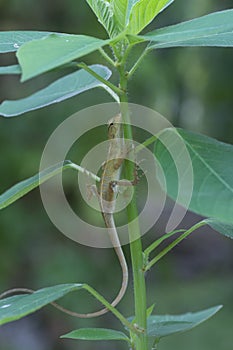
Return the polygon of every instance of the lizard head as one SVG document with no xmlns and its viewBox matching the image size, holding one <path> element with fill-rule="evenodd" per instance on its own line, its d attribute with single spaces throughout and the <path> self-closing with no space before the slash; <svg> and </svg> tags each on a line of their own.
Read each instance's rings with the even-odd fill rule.
<svg viewBox="0 0 233 350">
<path fill-rule="evenodd" d="M 121 114 L 118 114 L 112 118 L 108 121 L 108 135 L 109 139 L 119 138 L 121 137 L 120 132 L 121 134 L 121 125 L 122 119 Z"/>
</svg>

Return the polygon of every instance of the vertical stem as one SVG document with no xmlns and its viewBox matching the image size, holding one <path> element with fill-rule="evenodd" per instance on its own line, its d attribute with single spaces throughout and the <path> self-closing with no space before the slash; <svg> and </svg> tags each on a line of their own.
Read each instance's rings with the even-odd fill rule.
<svg viewBox="0 0 233 350">
<path fill-rule="evenodd" d="M 138 213 L 135 196 L 133 196 L 132 200 L 128 206 L 127 211 L 129 232 L 130 246 L 132 265 L 134 287 L 135 309 L 135 324 L 141 331 L 134 341 L 136 350 L 148 350 L 146 330 L 147 326 L 147 317 L 146 312 L 147 308 L 146 301 L 146 291 L 145 278 L 143 270 L 143 255 L 140 231 L 138 219 Z M 125 92 L 120 97 L 120 101 L 123 103 L 121 109 L 123 121 L 127 123 L 124 127 L 124 135 L 126 139 L 133 139 L 132 134 L 132 129 L 130 123 L 130 118 L 127 105 L 128 101 L 127 92 L 127 76 L 124 65 L 118 67 L 120 76 L 120 88 Z M 134 175 L 134 163 L 127 161 L 126 164 L 125 174 L 128 179 L 132 179 Z"/>
</svg>

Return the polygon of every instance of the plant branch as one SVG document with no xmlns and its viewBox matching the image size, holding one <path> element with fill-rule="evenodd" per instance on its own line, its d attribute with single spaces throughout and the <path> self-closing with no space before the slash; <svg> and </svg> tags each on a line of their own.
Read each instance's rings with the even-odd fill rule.
<svg viewBox="0 0 233 350">
<path fill-rule="evenodd" d="M 155 249 L 165 240 L 177 233 L 181 232 L 185 232 L 187 230 L 181 229 L 173 231 L 172 231 L 162 236 L 151 244 L 148 248 L 146 248 L 144 252 L 146 258 L 147 257 L 148 257 L 151 252 Z"/>
<path fill-rule="evenodd" d="M 114 67 L 115 67 L 115 61 L 113 60 L 112 59 L 104 50 L 103 48 L 100 48 L 99 51 L 103 57 L 104 57 L 106 61 Z"/>
<path fill-rule="evenodd" d="M 201 227 L 207 224 L 206 223 L 204 220 L 203 220 L 192 227 L 188 230 L 183 233 L 183 234 L 170 244 L 163 250 L 153 259 L 146 265 L 145 270 L 146 272 L 170 251 L 183 240 L 189 236 L 192 232 Z"/>
<path fill-rule="evenodd" d="M 140 152 L 140 151 L 154 142 L 158 139 L 158 136 L 153 135 L 153 136 L 149 138 L 145 141 L 137 146 L 136 145 L 135 151 L 136 153 Z"/>
<path fill-rule="evenodd" d="M 99 177 L 90 171 L 74 163 L 70 163 L 69 166 L 69 167 L 82 173 L 87 176 L 92 178 L 93 179 L 98 182 L 100 182 L 100 177 Z"/>
<path fill-rule="evenodd" d="M 84 283 L 83 288 L 86 290 L 92 295 L 99 301 L 121 321 L 121 323 L 131 331 L 134 333 L 138 333 L 136 329 L 123 315 L 114 307 L 101 295 L 94 289 L 90 286 Z"/>
<path fill-rule="evenodd" d="M 77 65 L 78 67 L 83 69 L 89 73 L 102 83 L 107 86 L 115 92 L 116 94 L 121 95 L 122 95 L 123 91 L 119 88 L 110 82 L 101 77 L 100 75 L 95 72 L 88 66 L 84 63 L 78 63 Z"/>
<path fill-rule="evenodd" d="M 135 72 L 141 63 L 142 61 L 145 57 L 148 52 L 149 51 L 145 50 L 143 52 L 137 60 L 133 66 L 130 70 L 128 74 L 128 78 L 130 79 L 131 77 Z"/>
</svg>

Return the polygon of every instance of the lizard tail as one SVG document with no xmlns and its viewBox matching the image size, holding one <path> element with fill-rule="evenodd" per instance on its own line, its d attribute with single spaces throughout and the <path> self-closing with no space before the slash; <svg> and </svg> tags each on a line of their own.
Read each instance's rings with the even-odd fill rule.
<svg viewBox="0 0 233 350">
<path fill-rule="evenodd" d="M 115 246 L 115 250 L 121 265 L 122 273 L 122 284 L 119 293 L 111 304 L 112 306 L 116 306 L 120 301 L 124 295 L 127 288 L 128 282 L 128 269 L 124 254 L 123 253 L 121 246 Z M 98 311 L 91 313 L 84 314 L 71 311 L 54 302 L 49 303 L 56 308 L 64 313 L 68 314 L 68 315 L 80 318 L 92 318 L 100 316 L 110 311 L 108 308 L 104 308 Z M 35 292 L 35 290 L 26 288 L 14 288 L 0 294 L 0 299 L 1 299 L 11 294 L 18 293 L 28 293 L 30 294 Z"/>
</svg>

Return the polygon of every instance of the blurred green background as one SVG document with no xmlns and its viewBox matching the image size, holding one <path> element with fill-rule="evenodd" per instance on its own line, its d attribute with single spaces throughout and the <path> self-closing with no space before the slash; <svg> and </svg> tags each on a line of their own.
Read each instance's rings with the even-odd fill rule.
<svg viewBox="0 0 233 350">
<path fill-rule="evenodd" d="M 206 48 L 179 48 L 156 51 L 147 57 L 130 85 L 130 101 L 156 109 L 175 125 L 206 134 L 229 143 L 233 143 L 233 82 L 232 49 Z M 44 286 L 69 282 L 87 282 L 111 299 L 120 285 L 120 271 L 114 252 L 81 246 L 65 237 L 52 225 L 43 208 L 38 189 L 0 213 L 0 291 L 15 287 L 39 288 Z M 161 343 L 160 350 L 232 349 L 233 336 L 232 330 L 233 318 L 233 243 L 213 231 L 202 229 L 184 242 L 147 275 L 149 304 L 156 303 L 155 313 L 181 313 L 223 304 L 224 308 L 212 319 L 189 333 L 165 339 Z M 56 105 L 13 118 L 0 118 L 0 140 L 1 152 L 0 193 L 19 181 L 37 172 L 44 145 L 52 132 L 62 121 L 73 113 L 87 106 L 112 101 L 104 91 L 94 90 Z M 19 350 L 23 349 L 44 350 L 107 349 L 126 349 L 127 345 L 115 342 L 86 343 L 59 339 L 60 335 L 81 326 L 121 327 L 111 314 L 93 320 L 79 320 L 64 315 L 50 306 L 33 315 L 0 328 L 0 350 Z M 84 0 L 50 1 L 20 0 L 0 0 L 0 30 L 40 30 L 97 35 L 104 38 L 105 34 L 88 6 Z M 145 30 L 175 23 L 216 11 L 232 7 L 232 1 L 202 0 L 192 1 L 178 0 Z M 21 98 L 54 80 L 58 74 L 52 73 L 21 84 L 18 77 L 0 76 L 0 100 Z M 80 312 L 92 311 L 100 307 L 85 293 L 78 293 L 64 300 L 63 304 Z M 131 280 L 126 296 L 119 307 L 127 315 L 131 315 L 133 308 L 132 296 L 133 288 Z M 161 228 L 166 219 L 165 215 L 161 223 L 143 238 L 143 243 L 146 247 L 157 234 L 162 233 Z M 13 54 L 0 55 L 0 65 L 14 64 L 15 59 Z M 182 227 L 188 227 L 199 219 L 189 212 L 183 222 Z M 73 187 L 72 176 L 67 177 L 67 193 L 72 197 Z M 98 62 L 98 54 L 94 54 L 85 61 L 92 64 Z M 78 149 L 77 159 L 83 151 L 84 146 Z M 129 260 L 129 248 L 124 247 L 126 254 Z"/>
</svg>

